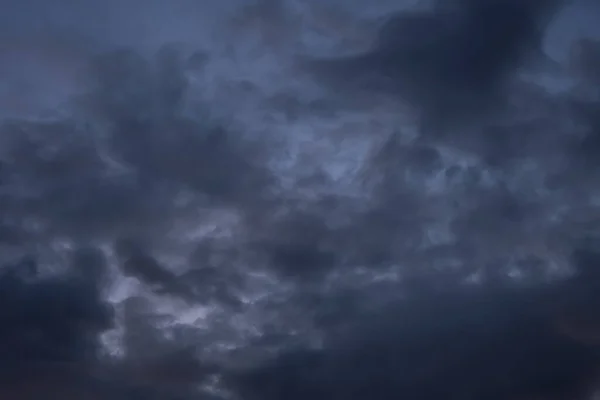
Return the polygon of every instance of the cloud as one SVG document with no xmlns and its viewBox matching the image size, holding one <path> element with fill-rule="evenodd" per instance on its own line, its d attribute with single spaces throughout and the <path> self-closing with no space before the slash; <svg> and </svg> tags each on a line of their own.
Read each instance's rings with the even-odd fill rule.
<svg viewBox="0 0 600 400">
<path fill-rule="evenodd" d="M 96 282 L 77 278 L 72 275 L 39 278 L 36 258 L 28 258 L 15 265 L 3 267 L 3 272 L 0 283 L 3 288 L 2 332 L 3 362 L 6 366 L 30 362 L 69 363 L 84 362 L 88 359 L 95 357 L 96 335 L 111 326 L 112 322 L 111 308 L 101 299 L 99 290 L 95 286 Z M 103 268 L 102 261 L 97 258 L 94 263 L 86 262 L 85 268 Z M 79 259 L 76 263 L 83 261 Z"/>
<path fill-rule="evenodd" d="M 50 114 L 28 112 L 0 120 L 0 245 L 2 300 L 0 340 L 7 368 L 18 360 L 24 368 L 13 373 L 23 379 L 34 368 L 41 383 L 64 382 L 63 388 L 106 388 L 116 394 L 197 396 L 196 385 L 202 383 L 203 395 L 236 391 L 251 398 L 379 398 L 452 396 L 472 398 L 525 396 L 587 387 L 582 380 L 599 362 L 589 344 L 588 317 L 596 308 L 593 287 L 578 276 L 571 281 L 555 280 L 575 263 L 569 257 L 584 235 L 594 236 L 598 216 L 595 161 L 598 105 L 594 40 L 583 43 L 572 67 L 544 74 L 530 67 L 541 55 L 544 28 L 563 4 L 540 1 L 467 0 L 435 3 L 429 10 L 388 10 L 372 45 L 360 54 L 319 58 L 296 64 L 290 54 L 300 48 L 310 55 L 356 43 L 334 35 L 354 31 L 360 37 L 374 22 L 358 2 L 349 6 L 341 29 L 319 30 L 312 16 L 323 10 L 306 3 L 264 2 L 256 8 L 257 19 L 273 20 L 265 37 L 253 35 L 254 23 L 210 39 L 196 37 L 196 5 L 186 3 L 185 27 L 171 25 L 178 13 L 154 1 L 144 12 L 136 5 L 106 7 L 113 33 L 107 36 L 101 23 L 87 25 L 91 12 L 75 7 L 76 19 L 57 11 L 47 19 L 77 21 L 68 31 L 83 39 L 85 51 L 74 51 L 83 79 Z M 28 35 L 24 25 L 11 24 L 12 36 Z M 548 292 L 570 299 L 557 305 L 546 297 Z M 115 335 L 118 349 L 108 349 L 106 335 Z M 165 370 L 186 379 L 175 384 Z M 326 37 L 336 45 L 311 44 Z M 220 11 L 205 12 L 222 22 Z M 398 99 L 413 107 L 407 112 Z"/>
<path fill-rule="evenodd" d="M 438 398 L 443 395 L 477 398 L 487 397 L 510 398 L 523 395 L 579 395 L 591 393 L 593 381 L 588 378 L 597 369 L 598 359 L 594 345 L 580 342 L 580 337 L 567 337 L 558 324 L 563 312 L 577 312 L 583 304 L 573 304 L 574 290 L 581 291 L 586 285 L 579 277 L 570 280 L 524 287 L 509 285 L 495 288 L 476 286 L 459 287 L 447 285 L 442 290 L 392 303 L 353 320 L 345 330 L 335 332 L 322 348 L 289 350 L 261 366 L 232 376 L 244 398 L 276 399 L 281 398 L 300 399 L 308 397 L 324 399 L 340 396 L 349 399 L 362 398 L 391 399 L 401 397 Z M 593 296 L 588 289 L 580 298 L 588 305 Z"/>
<path fill-rule="evenodd" d="M 548 19 L 559 9 L 560 2 L 543 0 L 525 3 L 516 1 L 491 0 L 480 2 L 466 0 L 452 3 L 436 2 L 432 9 L 421 11 L 401 11 L 386 18 L 372 47 L 361 54 L 311 61 L 312 66 L 317 75 L 343 86 L 370 91 L 382 91 L 398 96 L 424 114 L 423 119 L 427 120 L 443 118 L 445 122 L 471 117 L 483 111 L 490 102 L 497 103 L 503 97 L 507 82 L 534 57 L 541 57 L 543 35 Z"/>
</svg>

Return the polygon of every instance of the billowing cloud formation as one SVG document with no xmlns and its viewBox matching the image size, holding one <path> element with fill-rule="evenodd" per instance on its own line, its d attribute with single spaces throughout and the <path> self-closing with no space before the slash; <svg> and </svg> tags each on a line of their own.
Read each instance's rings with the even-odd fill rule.
<svg viewBox="0 0 600 400">
<path fill-rule="evenodd" d="M 559 1 L 467 1 L 439 2 L 423 10 L 387 8 L 376 12 L 356 2 L 341 9 L 309 2 L 261 1 L 241 7 L 205 8 L 204 24 L 194 31 L 197 6 L 182 0 L 182 12 L 166 11 L 157 1 L 146 7 L 110 5 L 102 16 L 113 28 L 110 36 L 77 6 L 62 14 L 59 5 L 47 17 L 47 38 L 16 23 L 6 25 L 13 47 L 5 51 L 13 72 L 44 96 L 44 102 L 24 108 L 8 92 L 0 92 L 3 108 L 0 132 L 0 255 L 3 266 L 1 343 L 7 377 L 24 385 L 2 386 L 14 397 L 49 385 L 75 396 L 144 396 L 191 398 L 202 396 L 256 398 L 453 397 L 470 398 L 527 396 L 586 389 L 588 376 L 596 370 L 595 311 L 593 242 L 581 246 L 584 237 L 598 237 L 597 217 L 598 43 L 591 39 L 574 46 L 569 65 L 554 65 L 552 71 L 533 68 L 543 58 L 545 27 L 563 8 Z M 61 49 L 59 68 L 38 50 L 50 41 Z M 563 280 L 573 266 L 590 265 L 586 276 Z M 34 73 L 18 66 L 31 66 L 25 55 L 36 54 Z M 181 26 L 161 22 L 180 12 Z M 65 28 L 78 44 L 63 41 Z M 146 17 L 158 22 L 148 29 Z M 574 252 L 578 245 L 591 252 Z"/>
<path fill-rule="evenodd" d="M 455 2 L 436 1 L 432 9 L 409 12 L 400 12 L 387 18 L 380 29 L 373 47 L 362 54 L 313 62 L 316 73 L 343 85 L 361 89 L 382 91 L 399 95 L 407 102 L 423 111 L 425 120 L 444 118 L 444 123 L 449 123 L 448 118 L 465 118 L 474 113 L 481 113 L 490 101 L 497 102 L 499 96 L 504 96 L 507 82 L 522 66 L 543 56 L 542 47 L 544 31 L 550 17 L 559 9 L 560 1 L 548 0 L 525 2 L 505 0 L 467 1 Z"/>
<path fill-rule="evenodd" d="M 0 338 L 3 356 L 1 361 L 2 385 L 0 393 L 17 398 L 39 398 L 45 391 L 67 392 L 72 390 L 76 392 L 86 377 L 84 370 L 98 355 L 99 345 L 97 338 L 98 333 L 111 327 L 113 323 L 112 309 L 101 300 L 95 273 L 88 276 L 87 269 L 102 269 L 104 260 L 87 251 L 76 256 L 73 260 L 81 270 L 71 272 L 65 276 L 41 277 L 36 259 L 24 259 L 14 265 L 4 267 L 0 279 L 2 303 Z M 29 395 L 27 385 L 40 390 Z"/>
<path fill-rule="evenodd" d="M 473 399 L 488 397 L 502 399 L 533 395 L 585 398 L 593 392 L 598 363 L 597 286 L 597 270 L 598 254 L 585 249 L 577 252 L 576 259 L 582 269 L 571 281 L 521 287 L 511 285 L 499 287 L 448 287 L 426 295 L 395 302 L 368 315 L 355 319 L 350 329 L 337 332 L 323 349 L 290 350 L 260 368 L 243 373 L 235 379 L 245 398 L 276 399 L 284 398 L 301 399 L 309 397 L 317 399 L 343 398 L 350 399 L 438 398 L 442 396 Z"/>
</svg>

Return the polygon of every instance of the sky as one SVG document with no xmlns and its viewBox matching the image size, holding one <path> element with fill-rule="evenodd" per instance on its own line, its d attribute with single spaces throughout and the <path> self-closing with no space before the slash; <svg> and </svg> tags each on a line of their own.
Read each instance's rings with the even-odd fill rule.
<svg viewBox="0 0 600 400">
<path fill-rule="evenodd" d="M 0 368 L 14 370 L 6 381 L 37 383 L 99 396 L 174 396 L 259 399 L 344 398 L 440 397 L 444 392 L 423 389 L 436 379 L 440 388 L 470 399 L 541 389 L 548 379 L 577 389 L 597 355 L 549 334 L 533 344 L 527 328 L 518 334 L 508 328 L 520 323 L 538 333 L 537 308 L 521 308 L 543 288 L 594 261 L 575 258 L 576 249 L 593 249 L 598 236 L 598 92 L 600 61 L 598 6 L 587 0 L 350 1 L 282 0 L 69 1 L 0 0 L 0 161 L 0 254 L 2 295 L 0 345 L 7 356 Z M 538 376 L 525 361 L 515 370 L 511 350 L 495 345 L 500 337 L 531 359 L 552 350 Z M 469 347 L 437 347 L 457 336 L 452 317 L 466 328 L 480 325 Z M 448 356 L 425 382 L 419 373 L 442 353 Z M 490 379 L 512 371 L 510 385 Z M 486 295 L 485 307 L 477 307 L 471 296 Z M 577 292 L 559 283 L 558 294 Z M 25 389 L 5 384 L 8 394 Z"/>
</svg>

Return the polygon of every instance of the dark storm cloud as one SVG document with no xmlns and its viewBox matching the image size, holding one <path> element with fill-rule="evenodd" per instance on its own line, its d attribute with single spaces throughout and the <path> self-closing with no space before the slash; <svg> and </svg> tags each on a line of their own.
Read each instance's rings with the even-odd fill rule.
<svg viewBox="0 0 600 400">
<path fill-rule="evenodd" d="M 0 298 L 2 305 L 0 311 L 0 349 L 3 357 L 0 363 L 0 394 L 7 399 L 37 399 L 44 396 L 52 398 L 130 398 L 160 396 L 182 395 L 190 391 L 189 384 L 200 380 L 212 371 L 212 366 L 201 364 L 197 359 L 193 350 L 161 345 L 161 341 L 153 341 L 151 347 L 145 346 L 140 353 L 132 346 L 132 353 L 128 359 L 117 361 L 104 357 L 99 335 L 114 326 L 114 308 L 100 295 L 106 288 L 108 272 L 105 257 L 101 251 L 91 246 L 82 246 L 69 253 L 67 270 L 63 273 L 43 277 L 39 272 L 36 257 L 28 257 L 12 265 L 3 265 L 0 277 Z M 141 326 L 132 326 L 128 334 L 134 337 L 137 346 L 147 343 L 136 333 Z M 156 329 L 151 325 L 146 325 L 145 337 L 156 334 Z"/>
<path fill-rule="evenodd" d="M 228 131 L 228 127 L 209 118 L 210 105 L 206 105 L 207 110 L 193 109 L 201 115 L 192 117 L 185 113 L 187 82 L 184 75 L 185 59 L 176 47 L 164 46 L 158 53 L 155 60 L 148 61 L 132 50 L 117 51 L 101 57 L 97 62 L 98 90 L 91 95 L 92 112 L 106 115 L 111 128 L 109 143 L 116 157 L 135 169 L 141 181 L 162 181 L 182 185 L 206 194 L 210 198 L 218 201 L 243 203 L 247 200 L 237 196 L 246 196 L 255 191 L 260 196 L 262 187 L 268 182 L 267 170 L 255 164 L 260 161 L 260 150 L 249 145 L 240 134 Z"/>
<path fill-rule="evenodd" d="M 511 284 L 501 287 L 460 287 L 449 285 L 439 291 L 388 305 L 369 315 L 354 319 L 350 329 L 334 334 L 330 343 L 320 350 L 292 350 L 261 367 L 241 374 L 236 379 L 245 398 L 276 399 L 284 398 L 299 399 L 307 398 L 324 399 L 339 398 L 352 399 L 437 398 L 441 397 L 474 399 L 487 398 L 505 399 L 523 396 L 586 395 L 590 393 L 593 374 L 597 371 L 600 354 L 597 345 L 579 341 L 582 337 L 569 337 L 574 331 L 563 331 L 563 316 L 577 318 L 566 321 L 582 332 L 590 321 L 573 313 L 595 298 L 595 284 L 590 285 L 589 270 L 597 280 L 598 255 L 585 250 L 588 257 L 574 257 L 580 263 L 592 262 L 583 268 L 584 272 L 568 280 L 522 288 Z M 576 292 L 583 293 L 584 304 L 575 304 L 572 300 Z"/>
<path fill-rule="evenodd" d="M 545 27 L 548 19 L 562 2 L 553 0 L 538 0 L 527 2 L 508 0 L 496 0 L 476 1 L 466 0 L 457 2 L 436 1 L 433 9 L 425 11 L 403 11 L 388 17 L 371 49 L 359 55 L 312 61 L 312 67 L 316 73 L 339 86 L 348 86 L 356 89 L 381 91 L 396 94 L 425 114 L 424 119 L 428 120 L 443 117 L 447 123 L 449 118 L 464 118 L 471 114 L 484 111 L 487 106 L 503 97 L 506 81 L 530 60 L 543 56 L 541 47 Z"/>
<path fill-rule="evenodd" d="M 10 266 L 4 266 L 0 280 L 2 291 L 1 332 L 2 362 L 5 367 L 31 362 L 83 362 L 94 359 L 96 348 L 96 334 L 112 326 L 112 316 L 111 309 L 100 297 L 100 291 L 94 279 L 81 279 L 87 274 L 83 271 L 72 271 L 65 276 L 47 277 L 40 277 L 36 259 L 32 257 Z M 103 269 L 104 261 L 88 252 L 88 255 L 78 254 L 74 262 L 78 264 L 85 260 L 86 265 L 76 265 L 82 269 Z M 77 277 L 78 272 L 83 273 L 82 278 Z"/>
<path fill-rule="evenodd" d="M 50 231 L 74 231 L 93 236 L 95 232 L 126 230 L 130 227 L 143 226 L 151 219 L 151 224 L 167 219 L 174 209 L 173 204 L 180 193 L 187 191 L 204 197 L 204 201 L 243 207 L 261 199 L 270 180 L 268 170 L 261 165 L 262 149 L 245 143 L 241 136 L 208 117 L 190 117 L 185 114 L 187 82 L 184 76 L 184 57 L 175 47 L 167 46 L 160 50 L 155 58 L 147 59 L 130 48 L 101 55 L 91 61 L 93 87 L 75 104 L 84 113 L 62 119 L 43 121 L 20 119 L 3 121 L 0 126 L 3 136 L 5 167 L 1 172 L 4 184 L 2 193 L 4 213 L 25 218 L 33 215 L 47 225 Z"/>
<path fill-rule="evenodd" d="M 221 123 L 206 117 L 202 109 L 193 117 L 186 114 L 188 81 L 184 77 L 187 57 L 174 46 L 166 46 L 149 58 L 132 49 L 115 50 L 90 59 L 89 90 L 72 100 L 72 115 L 47 119 L 14 118 L 1 121 L 2 159 L 1 215 L 8 229 L 13 227 L 25 247 L 42 248 L 57 236 L 83 241 L 124 236 L 160 238 L 164 231 L 160 226 L 178 213 L 177 196 L 185 191 L 197 207 L 210 205 L 251 210 L 265 196 L 270 176 L 262 158 L 262 149 L 251 146 Z M 36 270 L 37 255 L 18 265 L 4 267 L 3 290 L 2 335 L 0 339 L 5 366 L 23 365 L 24 373 L 41 364 L 40 379 L 46 379 L 53 363 L 100 365 L 100 369 L 110 369 L 98 361 L 98 334 L 112 327 L 110 308 L 101 297 L 109 279 L 103 253 L 93 247 L 76 248 L 71 256 L 67 273 L 53 278 L 38 278 Z M 212 295 L 197 292 L 193 284 L 185 284 L 144 253 L 143 247 L 125 246 L 118 246 L 125 276 L 133 275 L 159 293 L 182 297 L 193 303 Z M 121 378 L 143 386 L 162 385 L 151 379 L 142 379 L 146 374 L 138 365 Z M 64 379 L 74 388 L 86 379 L 83 365 L 81 376 L 65 371 Z M 25 272 L 30 265 L 32 283 L 15 276 Z M 229 302 L 239 305 L 239 300 L 228 294 Z M 162 360 L 156 369 L 166 368 Z M 109 370 L 107 379 L 116 380 Z"/>
<path fill-rule="evenodd" d="M 598 118 L 598 111 L 600 107 L 600 41 L 587 37 L 576 44 L 572 52 L 571 69 L 579 76 L 583 78 L 576 88 L 574 95 L 568 101 L 569 106 L 577 123 L 584 128 L 584 136 L 580 141 L 576 141 L 572 149 L 582 162 L 584 168 L 593 168 L 596 164 L 600 141 L 600 118 Z"/>
<path fill-rule="evenodd" d="M 526 233 L 553 205 L 531 188 L 515 184 L 519 173 L 514 164 L 532 161 L 550 176 L 567 174 L 571 182 L 559 189 L 549 187 L 552 199 L 560 193 L 592 195 L 586 176 L 597 173 L 580 163 L 585 151 L 595 152 L 591 142 L 597 130 L 592 117 L 599 108 L 594 74 L 600 66 L 593 61 L 595 48 L 586 44 L 586 59 L 574 78 L 580 82 L 580 89 L 569 94 L 527 93 L 527 87 L 518 85 L 519 104 L 503 121 L 482 119 L 484 127 L 496 135 L 494 143 L 468 138 L 456 144 L 480 156 L 475 166 L 447 168 L 446 179 L 458 183 L 443 192 L 444 202 L 412 193 L 404 177 L 409 172 L 425 180 L 444 163 L 435 145 L 427 142 L 421 152 L 412 145 L 387 143 L 385 152 L 371 160 L 367 175 L 380 179 L 372 209 L 352 212 L 348 226 L 333 227 L 326 222 L 333 212 L 314 205 L 307 213 L 303 207 L 268 227 L 276 233 L 262 244 L 275 268 L 280 267 L 284 276 L 313 277 L 349 265 L 405 263 L 418 265 L 419 255 L 425 254 L 423 269 L 413 280 L 409 271 L 406 285 L 420 287 L 408 292 L 403 284 L 394 287 L 407 297 L 370 312 L 376 315 L 357 319 L 361 304 L 367 303 L 368 289 L 342 297 L 346 305 L 327 317 L 325 328 L 331 330 L 331 341 L 322 349 L 291 350 L 233 378 L 244 398 L 270 399 L 339 398 L 505 398 L 558 395 L 585 399 L 593 389 L 593 378 L 599 367 L 597 300 L 598 243 L 587 243 L 572 254 L 577 273 L 571 280 L 550 281 L 536 257 L 518 260 L 522 280 L 509 279 L 506 250 L 513 251 L 517 242 L 533 239 Z M 400 95 L 417 97 L 427 113 L 449 105 L 465 93 L 474 102 L 483 100 L 489 93 L 516 96 L 506 84 L 541 40 L 537 26 L 537 3 L 493 2 L 497 8 L 490 15 L 489 2 L 444 14 L 419 15 L 399 29 L 431 33 L 427 20 L 449 23 L 454 32 L 480 34 L 478 52 L 472 54 L 473 67 L 449 56 L 459 49 L 465 57 L 471 53 L 465 36 L 431 34 L 432 46 L 421 51 L 426 62 L 419 69 L 398 71 L 402 64 L 394 63 L 395 49 L 325 62 L 347 84 L 351 78 L 379 73 L 375 60 L 389 62 L 386 78 L 416 80 L 414 91 Z M 430 204 L 446 207 L 454 217 L 450 227 L 460 240 L 447 252 L 420 251 L 407 261 L 407 251 L 394 252 L 405 244 L 409 249 L 419 248 L 423 233 L 418 226 L 426 222 Z M 455 274 L 435 271 L 436 252 L 446 257 L 455 255 L 465 261 Z M 306 291 L 295 301 L 312 303 L 313 310 L 333 307 L 338 291 L 313 298 Z M 563 246 L 573 247 L 571 239 L 584 234 L 566 223 Z M 483 284 L 468 286 L 459 283 L 474 273 L 483 275 Z M 488 252 L 506 253 L 492 262 L 473 254 Z M 437 73 L 435 85 L 424 83 L 432 69 Z M 509 14 L 516 17 L 516 28 L 503 19 Z M 431 105 L 434 94 L 442 96 L 442 103 Z M 486 40 L 496 40 L 499 48 L 487 47 Z M 343 208 L 348 202 L 341 198 L 333 204 Z M 504 241 L 516 240 L 513 246 L 502 247 Z M 485 182 L 490 176 L 497 180 L 493 185 Z M 466 19 L 447 19 L 450 14 Z"/>
<path fill-rule="evenodd" d="M 477 399 L 564 393 L 581 388 L 600 362 L 596 347 L 580 343 L 578 324 L 572 339 L 551 328 L 557 309 L 546 293 L 573 300 L 557 305 L 585 322 L 596 308 L 589 277 L 546 287 L 548 262 L 538 257 L 508 260 L 518 246 L 526 248 L 543 240 L 548 216 L 562 199 L 585 202 L 594 194 L 585 183 L 592 182 L 598 99 L 528 91 L 525 84 L 509 85 L 520 68 L 539 55 L 543 27 L 558 4 L 541 1 L 466 0 L 437 3 L 431 12 L 391 14 L 370 51 L 357 56 L 315 61 L 312 65 L 328 84 L 333 76 L 358 89 L 391 91 L 419 108 L 425 116 L 462 119 L 468 114 L 516 97 L 521 103 L 492 120 L 482 113 L 478 126 L 450 143 L 402 141 L 402 126 L 361 166 L 358 196 L 324 192 L 338 183 L 323 172 L 297 183 L 304 190 L 285 191 L 270 163 L 270 156 L 287 150 L 261 136 L 250 138 L 226 121 L 211 118 L 213 104 L 193 101 L 186 68 L 201 70 L 213 60 L 180 46 L 163 46 L 156 52 L 113 46 L 89 59 L 86 92 L 71 99 L 72 115 L 48 121 L 25 118 L 1 121 L 0 217 L 8 233 L 6 242 L 42 246 L 55 235 L 83 242 L 100 237 L 113 245 L 120 274 L 134 278 L 159 296 L 179 298 L 191 305 L 216 305 L 239 316 L 255 305 L 242 300 L 247 276 L 256 270 L 275 272 L 280 286 L 293 285 L 295 292 L 256 300 L 275 316 L 262 327 L 252 327 L 270 333 L 262 342 L 304 343 L 301 319 L 325 332 L 325 349 L 291 351 L 232 380 L 232 388 L 252 399 L 447 397 Z M 6 350 L 6 365 L 14 361 L 85 362 L 96 357 L 97 334 L 111 325 L 110 310 L 98 297 L 109 277 L 102 252 L 90 245 L 71 251 L 65 276 L 41 279 L 35 275 L 36 256 L 23 261 L 0 278 L 2 305 L 0 346 Z M 204 370 L 196 355 L 236 330 L 217 318 L 207 320 L 212 333 L 178 330 L 170 343 L 158 327 L 163 321 L 142 297 L 124 302 L 126 360 L 113 367 L 134 382 L 174 393 L 216 371 Z M 201 207 L 235 211 L 241 226 L 229 237 L 200 241 L 190 256 L 186 271 L 175 271 L 157 255 L 172 226 Z M 560 188 L 541 192 L 532 184 L 520 183 L 526 163 L 565 182 Z M 583 57 L 577 77 L 584 85 L 596 84 L 593 57 Z M 509 264 L 522 262 L 524 288 L 508 277 Z M 470 153 L 471 163 L 448 160 L 449 148 Z M 143 355 L 180 350 L 156 365 Z M 429 238 L 439 222 L 451 238 Z M 192 199 L 189 206 L 175 204 L 182 194 Z M 311 110 L 299 109 L 293 119 L 299 121 Z M 483 286 L 465 286 L 465 280 L 482 280 Z M 581 144 L 572 127 L 585 131 Z M 385 282 L 384 273 L 399 275 Z M 194 216 L 189 225 L 204 223 Z"/>
</svg>

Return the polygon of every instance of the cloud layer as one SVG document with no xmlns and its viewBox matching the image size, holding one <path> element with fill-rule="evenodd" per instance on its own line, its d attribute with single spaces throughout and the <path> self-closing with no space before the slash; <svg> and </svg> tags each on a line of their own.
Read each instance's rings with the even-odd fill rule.
<svg viewBox="0 0 600 400">
<path fill-rule="evenodd" d="M 19 364 L 13 375 L 97 395 L 216 396 L 240 395 L 265 399 L 441 396 L 476 398 L 580 389 L 599 360 L 589 348 L 546 327 L 556 308 L 543 293 L 586 294 L 567 308 L 571 316 L 596 304 L 581 279 L 562 283 L 573 267 L 572 255 L 585 239 L 598 237 L 596 173 L 599 48 L 594 38 L 571 46 L 568 64 L 547 57 L 546 31 L 568 6 L 561 1 L 471 0 L 373 8 L 367 5 L 265 0 L 243 5 L 230 1 L 220 6 L 182 1 L 168 7 L 160 2 L 106 4 L 102 10 L 59 3 L 34 18 L 14 4 L 3 16 L 2 69 L 10 79 L 0 79 L 0 224 L 2 316 L 3 369 Z M 7 391 L 23 391 L 24 387 L 5 385 Z"/>
</svg>

